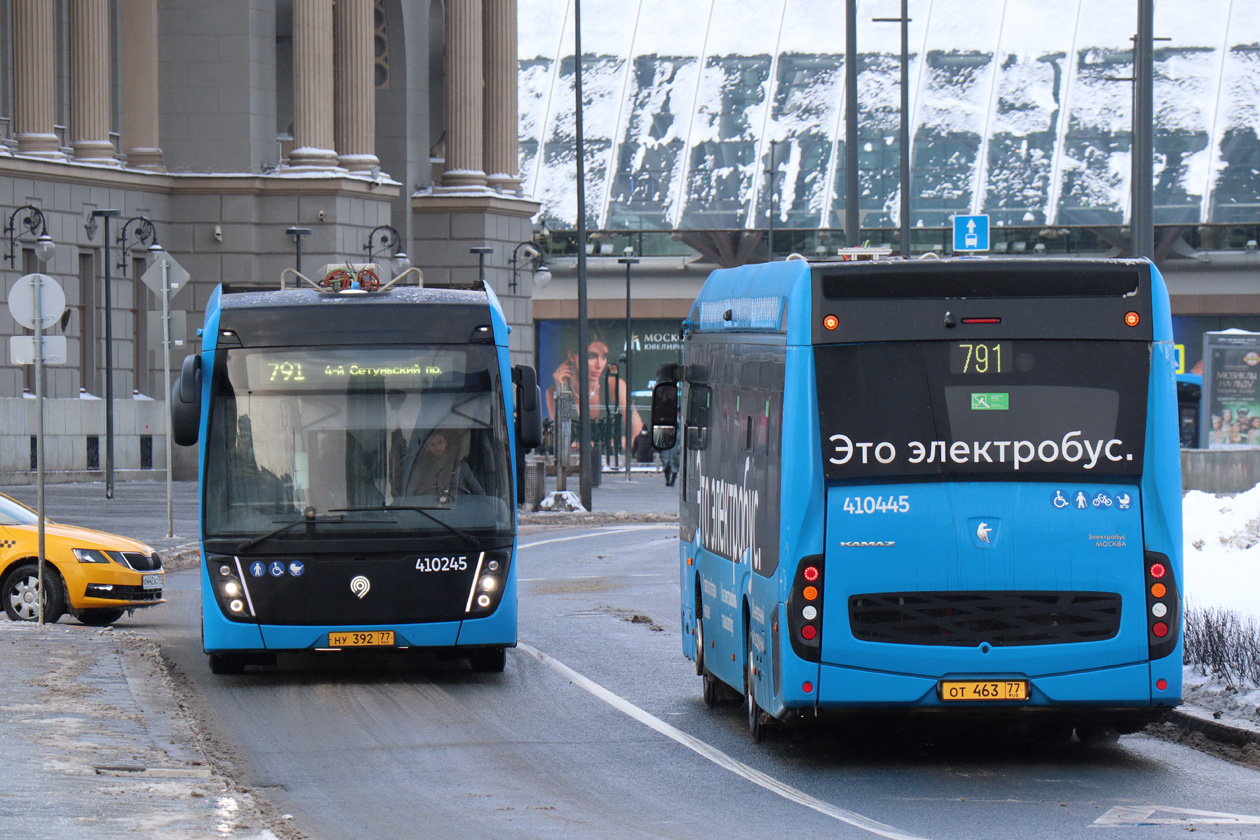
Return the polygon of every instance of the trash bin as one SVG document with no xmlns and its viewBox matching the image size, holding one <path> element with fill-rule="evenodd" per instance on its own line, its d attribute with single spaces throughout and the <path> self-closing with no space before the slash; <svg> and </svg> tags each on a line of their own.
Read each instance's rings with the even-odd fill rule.
<svg viewBox="0 0 1260 840">
<path fill-rule="evenodd" d="M 521 502 L 527 511 L 535 511 L 546 494 L 545 467 L 545 460 L 541 458 L 526 458 L 525 469 L 524 493 Z"/>
</svg>

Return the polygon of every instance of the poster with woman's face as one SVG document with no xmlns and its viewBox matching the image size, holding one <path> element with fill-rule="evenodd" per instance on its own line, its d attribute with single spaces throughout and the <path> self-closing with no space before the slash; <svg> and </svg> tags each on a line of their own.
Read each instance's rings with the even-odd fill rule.
<svg viewBox="0 0 1260 840">
<path fill-rule="evenodd" d="M 559 387 L 572 391 L 576 411 L 582 364 L 586 365 L 592 416 L 601 416 L 605 405 L 621 410 L 617 395 L 626 375 L 626 324 L 624 320 L 591 318 L 588 322 L 588 346 L 585 353 L 579 351 L 577 320 L 541 320 L 537 322 L 537 355 L 540 386 L 548 397 Z M 631 405 L 645 415 L 651 400 L 651 389 L 661 364 L 678 361 L 681 353 L 680 321 L 672 319 L 636 319 L 632 323 L 630 339 L 630 379 L 628 385 Z M 554 402 L 547 397 L 543 417 L 552 419 L 554 411 Z"/>
</svg>

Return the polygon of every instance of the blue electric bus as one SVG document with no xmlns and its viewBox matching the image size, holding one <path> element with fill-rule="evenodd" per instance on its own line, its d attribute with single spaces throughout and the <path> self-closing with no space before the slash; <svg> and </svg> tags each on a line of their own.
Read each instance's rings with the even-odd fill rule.
<svg viewBox="0 0 1260 840">
<path fill-rule="evenodd" d="M 1179 703 L 1181 690 L 1181 492 L 1173 342 L 1167 292 L 1160 274 L 1145 260 L 964 259 L 811 263 L 798 259 L 713 272 L 686 318 L 681 365 L 663 367 L 653 396 L 653 437 L 658 448 L 673 445 L 681 419 L 683 456 L 680 520 L 683 647 L 703 679 L 703 696 L 711 707 L 732 691 L 743 696 L 754 739 L 769 721 L 874 710 L 1013 717 L 1041 735 L 1100 739 L 1135 730 Z"/>
<path fill-rule="evenodd" d="M 493 292 L 377 284 L 372 273 L 333 268 L 317 283 L 300 276 L 306 287 L 230 294 L 217 289 L 209 300 L 200 352 L 187 358 L 172 393 L 175 441 L 199 446 L 203 646 L 214 674 L 240 673 L 247 664 L 274 664 L 277 652 L 433 648 L 467 658 L 476 670 L 502 671 L 506 648 L 517 644 L 515 452 L 537 446 L 541 437 L 540 397 L 534 369 L 510 366 L 505 317 Z"/>
</svg>

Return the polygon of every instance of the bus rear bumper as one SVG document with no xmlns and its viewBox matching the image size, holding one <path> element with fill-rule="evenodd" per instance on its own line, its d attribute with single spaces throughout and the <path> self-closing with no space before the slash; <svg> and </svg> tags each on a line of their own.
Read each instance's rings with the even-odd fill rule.
<svg viewBox="0 0 1260 840">
<path fill-rule="evenodd" d="M 1153 699 L 1150 681 L 1150 667 L 1146 662 L 1117 667 L 1029 678 L 1015 673 L 971 674 L 945 674 L 939 678 L 871 671 L 824 664 L 820 666 L 815 706 L 818 710 L 851 708 L 922 709 L 1001 709 L 1106 707 L 1111 708 L 1153 708 L 1156 704 L 1169 709 L 1179 701 L 1177 697 Z M 942 679 L 961 680 L 1029 680 L 1029 699 L 1025 701 L 971 701 L 953 702 L 942 700 L 938 688 Z"/>
</svg>

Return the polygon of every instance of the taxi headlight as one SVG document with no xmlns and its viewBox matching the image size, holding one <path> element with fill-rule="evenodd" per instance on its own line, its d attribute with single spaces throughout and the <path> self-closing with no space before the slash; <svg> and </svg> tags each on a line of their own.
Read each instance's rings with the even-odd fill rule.
<svg viewBox="0 0 1260 840">
<path fill-rule="evenodd" d="M 74 548 L 72 551 L 77 560 L 81 563 L 96 563 L 100 564 L 112 562 L 110 557 L 104 551 L 97 549 L 88 549 Z"/>
</svg>

